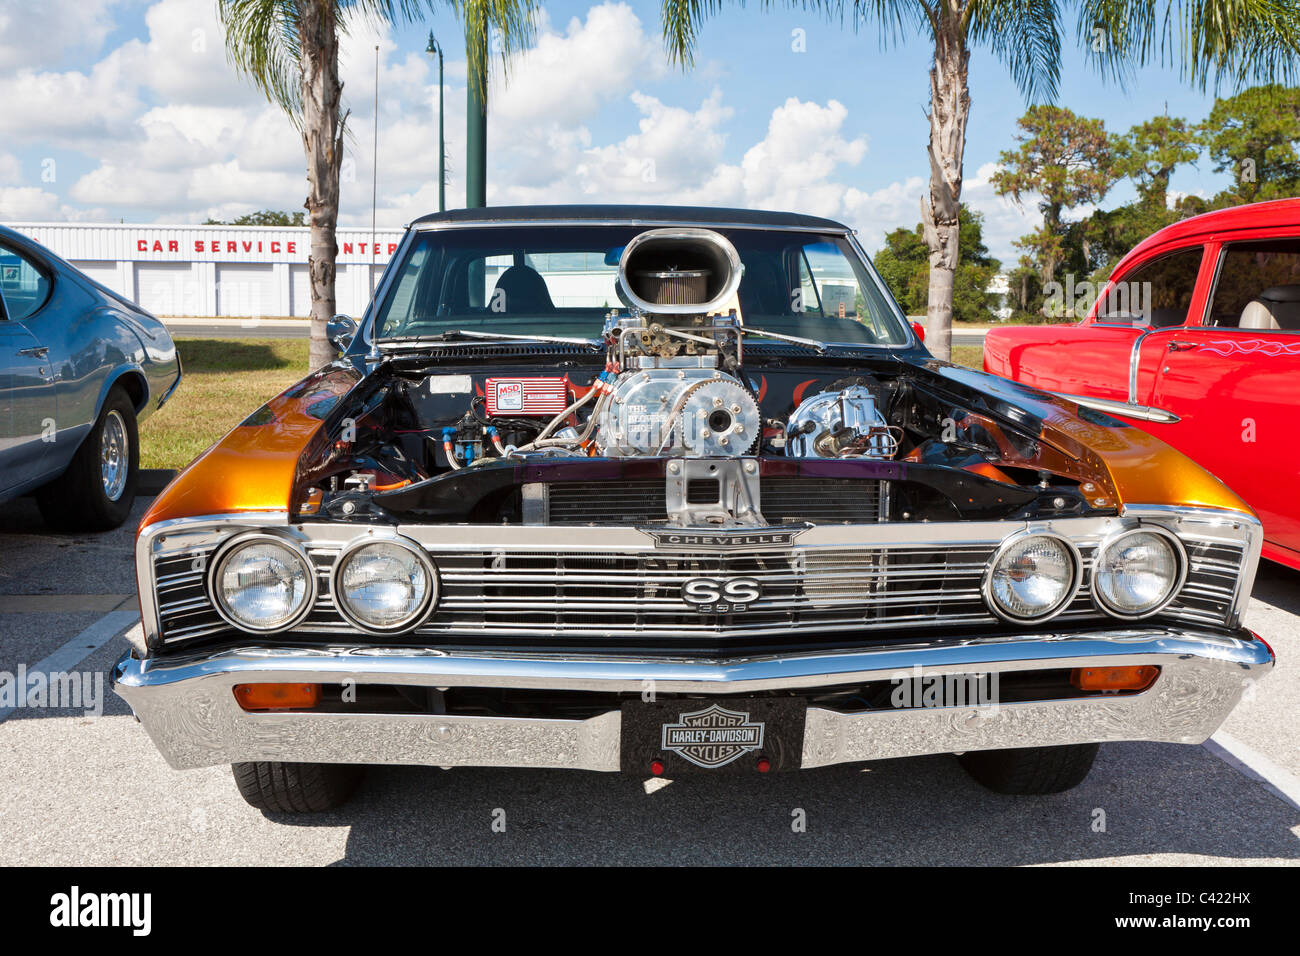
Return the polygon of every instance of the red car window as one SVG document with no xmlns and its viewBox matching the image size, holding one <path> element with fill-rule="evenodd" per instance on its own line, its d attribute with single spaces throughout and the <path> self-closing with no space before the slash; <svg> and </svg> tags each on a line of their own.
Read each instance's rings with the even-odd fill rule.
<svg viewBox="0 0 1300 956">
<path fill-rule="evenodd" d="M 1155 327 L 1186 325 L 1204 249 L 1199 245 L 1177 251 L 1142 264 L 1127 274 L 1112 287 L 1098 309 L 1096 321 L 1107 324 L 1148 325 Z"/>
<path fill-rule="evenodd" d="M 1209 312 L 1209 325 L 1268 331 L 1300 331 L 1300 238 L 1281 239 L 1233 243 L 1225 247 Z"/>
</svg>

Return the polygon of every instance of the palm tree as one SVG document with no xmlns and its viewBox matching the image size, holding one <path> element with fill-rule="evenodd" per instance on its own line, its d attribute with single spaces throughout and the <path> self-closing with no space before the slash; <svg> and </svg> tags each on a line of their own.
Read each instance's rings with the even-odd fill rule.
<svg viewBox="0 0 1300 956">
<path fill-rule="evenodd" d="M 1300 55 L 1300 2 L 1293 0 L 1081 0 L 1072 4 L 1062 0 L 783 0 L 790 8 L 820 7 L 829 16 L 843 18 L 847 12 L 855 26 L 874 19 L 886 41 L 894 42 L 919 30 L 933 47 L 930 87 L 928 158 L 931 186 L 920 204 L 930 258 L 926 345 L 943 360 L 950 357 L 954 278 L 958 260 L 958 227 L 966 130 L 971 105 L 968 83 L 971 45 L 985 46 L 1003 62 L 1026 99 L 1054 98 L 1058 84 L 1063 12 L 1068 7 L 1078 7 L 1077 33 L 1092 62 L 1104 73 L 1123 83 L 1135 65 L 1158 59 L 1163 62 L 1180 61 L 1184 76 L 1202 87 L 1225 78 L 1239 85 L 1250 80 L 1294 76 Z M 702 21 L 720 10 L 725 0 L 662 0 L 663 33 L 670 57 L 683 65 L 691 64 Z M 777 0 L 761 0 L 766 9 Z"/>
<path fill-rule="evenodd" d="M 355 20 L 413 20 L 435 5 L 433 0 L 218 0 L 218 13 L 225 26 L 227 55 L 238 70 L 249 78 L 268 99 L 285 110 L 301 134 L 307 167 L 308 195 L 305 203 L 310 225 L 309 277 L 312 297 L 309 358 L 312 369 L 331 361 L 334 353 L 326 338 L 326 325 L 336 309 L 335 287 L 340 174 L 348 112 L 343 104 L 338 55 L 340 34 Z M 531 38 L 535 0 L 442 0 L 464 20 L 482 25 L 481 38 L 467 37 L 471 75 L 484 76 L 490 53 L 486 40 L 488 25 L 497 31 L 503 59 Z"/>
</svg>

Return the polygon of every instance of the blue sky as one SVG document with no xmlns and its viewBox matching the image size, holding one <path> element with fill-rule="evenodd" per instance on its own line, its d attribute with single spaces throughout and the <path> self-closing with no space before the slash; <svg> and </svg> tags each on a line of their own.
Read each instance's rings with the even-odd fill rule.
<svg viewBox="0 0 1300 956">
<path fill-rule="evenodd" d="M 873 25 L 858 33 L 813 13 L 730 8 L 704 25 L 694 70 L 685 71 L 664 62 L 656 0 L 598 3 L 547 2 L 536 48 L 515 65 L 510 83 L 495 86 L 489 148 L 490 201 L 643 201 L 774 206 L 830 215 L 858 226 L 869 249 L 895 225 L 914 226 L 926 175 L 929 46 L 921 35 L 883 46 Z M 214 0 L 52 0 L 39 6 L 0 0 L 0 93 L 9 107 L 0 118 L 0 221 L 66 219 L 191 222 L 269 207 L 297 209 L 305 194 L 300 143 L 289 123 L 237 77 L 225 61 Z M 441 11 L 422 23 L 380 29 L 358 24 L 344 45 L 344 73 L 354 139 L 343 187 L 343 222 L 369 222 L 374 44 L 381 44 L 379 219 L 394 226 L 436 207 L 436 113 L 432 107 L 436 75 L 423 51 L 431 27 L 448 47 L 447 123 L 452 173 L 450 205 L 463 203 L 464 62 L 458 23 Z M 986 215 L 993 253 L 1014 262 L 1013 240 L 1036 225 L 1036 214 L 994 196 L 986 177 L 1011 141 L 1025 102 L 999 61 L 977 48 L 971 66 L 972 113 L 966 153 L 967 201 Z M 1183 83 L 1173 67 L 1148 66 L 1123 87 L 1104 82 L 1085 65 L 1071 32 L 1067 37 L 1058 102 L 1120 131 L 1162 111 L 1200 121 L 1214 100 Z M 1212 195 L 1226 181 L 1206 160 L 1175 175 L 1174 190 Z M 1125 201 L 1132 191 L 1119 186 L 1107 202 Z M 806 52 L 794 50 L 799 29 Z"/>
</svg>

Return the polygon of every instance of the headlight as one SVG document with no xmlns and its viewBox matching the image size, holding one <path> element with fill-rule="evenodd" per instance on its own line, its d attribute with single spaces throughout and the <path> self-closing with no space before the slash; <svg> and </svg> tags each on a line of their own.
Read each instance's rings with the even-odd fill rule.
<svg viewBox="0 0 1300 956">
<path fill-rule="evenodd" d="M 270 535 L 258 534 L 238 538 L 219 554 L 213 572 L 211 587 L 218 612 L 231 624 L 242 629 L 254 631 L 279 631 L 297 624 L 309 611 L 315 596 L 315 574 L 305 554 L 288 542 Z"/>
<path fill-rule="evenodd" d="M 333 588 L 336 606 L 350 622 L 367 631 L 389 633 L 405 630 L 418 624 L 431 606 L 437 595 L 437 577 L 431 562 L 418 546 L 397 540 L 377 540 L 364 542 L 345 551 L 336 566 L 333 577 Z"/>
<path fill-rule="evenodd" d="M 1173 597 L 1181 580 L 1185 563 L 1181 546 L 1172 536 L 1152 530 L 1134 530 L 1120 535 L 1104 545 L 1098 554 L 1093 575 L 1093 592 L 1104 610 L 1121 617 L 1143 616 L 1156 612 Z"/>
<path fill-rule="evenodd" d="M 1074 548 L 1061 538 L 1045 534 L 1026 534 L 1009 540 L 997 553 L 987 575 L 985 587 L 986 596 L 994 611 L 1006 619 L 1018 622 L 1044 620 L 1064 608 L 1078 588 L 1080 567 Z"/>
</svg>

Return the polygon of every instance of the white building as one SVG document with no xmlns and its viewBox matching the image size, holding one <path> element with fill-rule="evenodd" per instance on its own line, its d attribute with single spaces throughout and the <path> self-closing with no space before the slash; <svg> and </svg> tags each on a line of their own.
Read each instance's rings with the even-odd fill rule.
<svg viewBox="0 0 1300 956">
<path fill-rule="evenodd" d="M 99 282 L 159 316 L 307 316 L 311 308 L 307 266 L 310 230 L 306 227 L 190 226 L 50 222 L 6 224 L 44 245 Z M 402 230 L 380 229 L 372 237 L 369 229 L 339 229 L 336 290 L 338 312 L 360 317 L 367 307 L 372 290 L 402 236 Z"/>
</svg>

